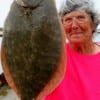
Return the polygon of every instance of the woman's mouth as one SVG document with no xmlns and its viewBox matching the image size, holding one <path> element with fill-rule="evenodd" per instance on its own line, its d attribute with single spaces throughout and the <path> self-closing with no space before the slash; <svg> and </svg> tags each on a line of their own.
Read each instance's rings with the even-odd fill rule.
<svg viewBox="0 0 100 100">
<path fill-rule="evenodd" d="M 84 35 L 80 32 L 74 32 L 70 34 L 72 35 L 70 36 L 75 37 L 80 37 Z"/>
</svg>

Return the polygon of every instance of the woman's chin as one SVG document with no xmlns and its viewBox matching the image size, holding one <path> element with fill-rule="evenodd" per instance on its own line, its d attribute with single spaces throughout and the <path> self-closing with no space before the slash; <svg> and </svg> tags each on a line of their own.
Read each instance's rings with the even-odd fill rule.
<svg viewBox="0 0 100 100">
<path fill-rule="evenodd" d="M 72 43 L 76 43 L 74 44 L 78 43 L 82 43 L 86 42 L 81 39 L 70 39 L 69 42 Z"/>
</svg>

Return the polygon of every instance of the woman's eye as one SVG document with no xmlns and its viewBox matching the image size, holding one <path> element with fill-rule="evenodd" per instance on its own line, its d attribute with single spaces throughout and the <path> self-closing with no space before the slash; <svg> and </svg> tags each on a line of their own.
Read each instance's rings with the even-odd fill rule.
<svg viewBox="0 0 100 100">
<path fill-rule="evenodd" d="M 84 20 L 85 18 L 85 16 L 78 16 L 77 19 L 80 20 Z"/>
<path fill-rule="evenodd" d="M 65 21 L 66 22 L 68 23 L 72 21 L 72 18 L 66 18 Z"/>
</svg>

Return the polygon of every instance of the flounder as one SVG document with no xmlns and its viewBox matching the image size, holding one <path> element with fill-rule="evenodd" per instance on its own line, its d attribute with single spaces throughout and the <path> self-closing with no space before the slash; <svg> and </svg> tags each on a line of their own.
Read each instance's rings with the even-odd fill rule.
<svg viewBox="0 0 100 100">
<path fill-rule="evenodd" d="M 56 9 L 55 4 L 53 0 L 15 0 L 11 5 L 11 7 L 7 17 L 5 21 L 3 38 L 1 50 L 1 57 L 4 73 L 8 83 L 11 87 L 17 94 L 21 100 L 42 100 L 42 98 L 54 90 L 54 89 L 61 81 L 64 75 L 65 71 L 65 50 L 64 37 L 62 33 L 62 29 L 59 21 Z"/>
</svg>

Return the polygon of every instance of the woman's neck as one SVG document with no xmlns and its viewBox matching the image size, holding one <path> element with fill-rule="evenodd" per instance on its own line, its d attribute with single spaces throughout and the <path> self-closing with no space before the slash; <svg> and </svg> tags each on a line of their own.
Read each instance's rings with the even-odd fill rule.
<svg viewBox="0 0 100 100">
<path fill-rule="evenodd" d="M 100 52 L 100 46 L 99 46 L 96 44 L 92 42 L 88 42 L 86 43 L 73 43 L 75 44 L 71 43 L 70 44 L 71 48 L 75 51 L 82 54 L 95 54 L 99 52 Z"/>
</svg>

